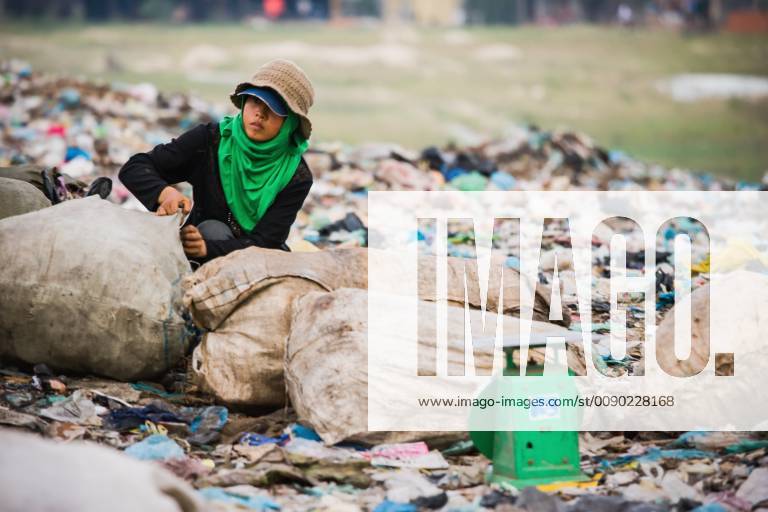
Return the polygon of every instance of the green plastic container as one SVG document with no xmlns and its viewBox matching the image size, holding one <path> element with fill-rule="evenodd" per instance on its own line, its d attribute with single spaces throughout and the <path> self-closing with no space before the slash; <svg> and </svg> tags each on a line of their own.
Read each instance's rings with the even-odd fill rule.
<svg viewBox="0 0 768 512">
<path fill-rule="evenodd" d="M 553 426 L 578 425 L 579 410 L 574 409 L 549 411 L 542 416 L 533 409 L 512 408 L 508 411 L 502 408 L 503 414 L 513 415 L 515 425 L 529 425 L 533 430 L 502 431 L 470 430 L 470 437 L 478 450 L 492 461 L 493 469 L 489 482 L 507 484 L 519 488 L 565 481 L 587 481 L 591 479 L 581 471 L 578 432 L 570 430 L 555 430 Z M 568 377 L 552 378 L 543 376 L 543 366 L 526 366 L 526 377 L 520 377 L 520 368 L 515 364 L 513 355 L 517 348 L 505 348 L 506 362 L 504 376 L 494 382 L 482 394 L 497 396 L 505 389 L 510 395 L 524 393 L 530 396 L 574 396 L 576 389 Z"/>
</svg>

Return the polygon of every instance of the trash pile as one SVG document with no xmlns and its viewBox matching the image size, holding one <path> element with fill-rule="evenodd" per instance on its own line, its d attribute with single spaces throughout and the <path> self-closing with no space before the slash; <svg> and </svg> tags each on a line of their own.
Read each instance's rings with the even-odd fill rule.
<svg viewBox="0 0 768 512">
<path fill-rule="evenodd" d="M 222 114 L 206 103 L 185 94 L 163 94 L 152 84 L 110 85 L 34 72 L 24 61 L 11 60 L 0 63 L 0 125 L 2 129 L 2 143 L 0 147 L 0 167 L 31 164 L 57 169 L 71 183 L 81 180 L 91 182 L 98 176 L 112 177 L 115 184 L 117 171 L 132 155 L 167 141 L 193 126 L 219 118 Z M 111 192 L 115 202 L 122 203 L 129 199 L 130 193 L 121 185 Z"/>
<path fill-rule="evenodd" d="M 55 375 L 48 367 L 39 364 L 29 373 L 8 368 L 1 369 L 0 440 L 8 435 L 8 427 L 37 433 L 71 447 L 73 455 L 81 440 L 102 444 L 124 453 L 111 464 L 90 469 L 118 479 L 120 462 L 134 458 L 173 473 L 200 502 L 237 505 L 253 510 L 462 510 L 570 510 L 671 510 L 736 511 L 756 510 L 768 497 L 768 440 L 732 432 L 640 433 L 585 433 L 581 435 L 582 470 L 591 478 L 585 482 L 561 483 L 518 491 L 510 487 L 483 483 L 489 463 L 466 439 L 449 444 L 428 442 L 387 443 L 370 446 L 353 442 L 325 445 L 315 431 L 297 422 L 293 409 L 285 408 L 258 417 L 239 413 L 184 391 L 178 375 L 170 374 L 162 383 L 144 382 L 125 383 L 109 380 Z M 79 489 L 62 490 L 57 497 L 63 504 L 83 492 Z M 20 465 L 1 454 L 0 467 Z M 111 499 L 132 500 L 131 496 L 111 495 Z M 13 484 L 13 478 L 0 482 L 0 487 Z M 66 475 L 68 469 L 64 460 L 59 472 Z M 99 463 L 90 458 L 88 466 Z"/>
<path fill-rule="evenodd" d="M 656 510 L 743 511 L 768 508 L 768 439 L 734 432 L 684 432 L 582 433 L 580 467 L 589 479 L 518 489 L 485 482 L 490 463 L 463 433 L 370 433 L 360 429 L 367 405 L 365 336 L 367 272 L 367 192 L 374 190 L 730 190 L 762 187 L 644 164 L 616 151 L 606 151 L 582 134 L 515 127 L 502 139 L 471 147 L 427 148 L 418 153 L 388 143 L 349 147 L 332 143 L 315 144 L 305 156 L 316 180 L 289 237 L 292 254 L 252 248 L 212 261 L 190 274 L 176 246 L 154 252 L 171 255 L 157 265 L 119 250 L 133 236 L 112 237 L 108 228 L 91 229 L 87 236 L 67 224 L 67 237 L 49 241 L 50 216 L 84 208 L 106 219 L 123 215 L 136 233 L 155 229 L 134 210 L 142 208 L 115 177 L 119 168 L 134 152 L 145 151 L 199 123 L 216 119 L 220 113 L 190 96 L 161 94 L 153 86 L 109 86 L 36 73 L 20 61 L 1 64 L 0 107 L 0 167 L 27 164 L 49 168 L 10 215 L 27 212 L 23 227 L 14 216 L 0 221 L 0 239 L 13 240 L 17 253 L 40 232 L 47 250 L 25 250 L 35 262 L 27 296 L 11 289 L 15 266 L 0 271 L 20 307 L 15 317 L 28 310 L 47 310 L 67 300 L 54 292 L 35 294 L 54 277 L 64 282 L 80 279 L 100 293 L 114 292 L 111 305 L 124 312 L 110 319 L 107 312 L 87 318 L 92 299 L 86 286 L 64 322 L 51 321 L 34 327 L 19 321 L 0 344 L 0 440 L 15 450 L 0 453 L 0 493 L 33 486 L 18 459 L 56 461 L 62 477 L 56 500 L 64 509 L 89 510 L 99 507 L 81 491 L 88 473 L 123 482 L 108 498 L 128 510 L 372 510 L 378 512 L 436 510 L 652 511 Z M 54 243 L 75 247 L 81 236 L 94 246 L 121 252 L 112 274 L 133 276 L 112 291 L 103 275 L 71 273 L 74 258 L 51 258 Z M 561 333 L 581 328 L 572 294 L 563 290 L 563 322 L 548 323 L 549 294 L 536 295 L 537 328 Z M 669 252 L 657 255 L 657 316 L 664 318 L 675 303 Z M 592 332 L 608 332 L 608 278 L 595 276 Z M 543 260 L 562 277 L 573 270 L 551 255 L 569 243 L 553 224 L 545 232 Z M 734 246 L 723 264 L 767 268 L 765 246 Z M 609 373 L 634 373 L 641 347 L 630 347 L 624 359 L 612 360 L 608 345 L 597 345 L 600 362 Z M 142 283 L 141 268 L 157 267 L 164 287 L 139 307 L 127 300 Z M 471 233 L 459 227 L 449 231 L 449 267 L 475 251 Z M 114 325 L 141 330 L 143 346 L 115 356 L 125 332 L 113 332 Z M 710 263 L 705 254 L 693 256 L 694 290 L 707 285 Z M 519 254 L 504 248 L 505 281 L 519 279 Z M 639 303 L 628 307 L 628 329 L 642 329 L 644 310 Z M 43 509 L 49 504 L 40 492 L 10 509 Z M 56 350 L 45 349 L 57 327 L 72 329 Z M 502 311 L 512 322 L 520 304 L 505 293 Z M 633 249 L 629 240 L 628 268 L 639 267 L 644 254 Z M 696 226 L 671 225 L 667 240 Z M 101 176 L 114 179 L 112 189 L 93 186 Z M 435 233 L 419 232 L 419 241 L 427 246 Z M 99 195 L 124 209 L 95 198 L 68 201 L 86 195 Z M 107 451 L 81 445 L 81 440 L 108 446 Z M 481 300 L 469 297 L 473 315 Z M 606 239 L 595 242 L 608 256 Z M 40 436 L 20 436 L 16 431 L 35 432 Z M 333 353 L 333 365 L 319 364 Z M 77 458 L 93 449 L 86 463 Z M 419 300 L 436 300 L 427 292 Z M 4 328 L 13 322 L 0 316 Z"/>
<path fill-rule="evenodd" d="M 413 151 L 397 145 L 381 143 L 350 147 L 340 143 L 315 143 L 305 155 L 315 179 L 310 196 L 296 222 L 291 239 L 297 245 L 302 239 L 320 247 L 367 245 L 366 196 L 369 190 L 744 190 L 768 187 L 768 179 L 762 184 L 738 182 L 710 175 L 651 165 L 632 159 L 621 151 L 603 149 L 584 134 L 562 131 L 548 132 L 532 126 L 511 126 L 503 138 L 470 147 L 450 146 Z M 225 113 L 190 95 L 161 93 L 152 84 L 124 85 L 99 84 L 35 72 L 23 61 L 12 60 L 0 63 L 0 125 L 2 129 L 0 167 L 27 164 L 53 167 L 68 180 L 90 182 L 101 176 L 113 178 L 114 186 L 109 199 L 130 208 L 144 209 L 117 179 L 117 170 L 134 154 L 168 141 L 195 125 L 216 120 Z"/>
</svg>

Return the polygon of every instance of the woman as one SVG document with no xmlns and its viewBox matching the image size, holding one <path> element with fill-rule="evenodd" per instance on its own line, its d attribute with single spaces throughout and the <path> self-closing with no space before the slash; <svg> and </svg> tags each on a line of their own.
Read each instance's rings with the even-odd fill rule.
<svg viewBox="0 0 768 512">
<path fill-rule="evenodd" d="M 307 148 L 312 126 L 307 113 L 314 100 L 314 90 L 305 73 L 291 61 L 275 60 L 259 68 L 250 81 L 239 84 L 230 98 L 240 112 L 217 123 L 201 124 L 168 143 L 159 145 L 149 152 L 134 155 L 119 171 L 119 179 L 148 209 L 160 215 L 174 215 L 180 208 L 185 214 L 191 212 L 180 234 L 187 258 L 201 262 L 250 246 L 289 249 L 285 244 L 290 228 L 312 185 L 312 175 L 302 156 Z M 193 187 L 193 202 L 170 185 L 188 181 Z"/>
</svg>

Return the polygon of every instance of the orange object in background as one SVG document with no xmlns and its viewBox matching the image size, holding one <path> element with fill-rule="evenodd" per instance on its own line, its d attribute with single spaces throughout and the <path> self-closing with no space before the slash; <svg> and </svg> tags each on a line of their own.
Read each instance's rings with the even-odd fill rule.
<svg viewBox="0 0 768 512">
<path fill-rule="evenodd" d="M 285 9 L 285 0 L 264 0 L 263 5 L 264 13 L 267 18 L 274 19 L 278 18 L 284 13 Z"/>
<path fill-rule="evenodd" d="M 768 32 L 768 12 L 755 10 L 742 10 L 730 13 L 725 24 L 725 30 L 730 32 L 749 33 L 764 33 Z"/>
</svg>

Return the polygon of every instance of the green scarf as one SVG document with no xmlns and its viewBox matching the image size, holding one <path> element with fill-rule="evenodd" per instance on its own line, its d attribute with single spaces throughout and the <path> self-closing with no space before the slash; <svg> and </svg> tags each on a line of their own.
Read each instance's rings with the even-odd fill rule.
<svg viewBox="0 0 768 512">
<path fill-rule="evenodd" d="M 299 124 L 299 117 L 292 111 L 285 119 L 279 132 L 274 138 L 264 142 L 255 142 L 248 138 L 243 126 L 241 113 L 223 118 L 219 124 L 221 137 L 218 152 L 219 170 L 224 193 L 228 204 L 236 220 L 245 231 L 251 232 L 274 200 L 276 196 L 290 181 L 308 144 L 296 129 Z"/>
</svg>

